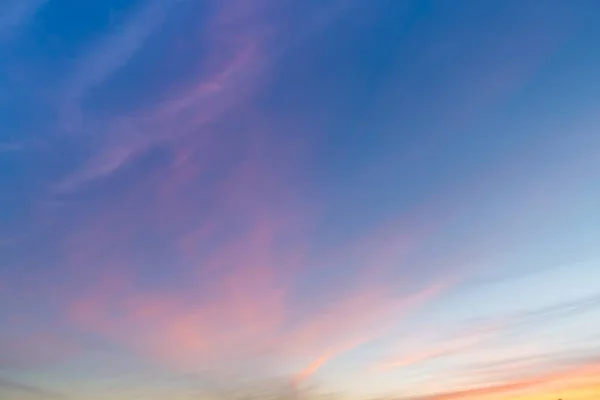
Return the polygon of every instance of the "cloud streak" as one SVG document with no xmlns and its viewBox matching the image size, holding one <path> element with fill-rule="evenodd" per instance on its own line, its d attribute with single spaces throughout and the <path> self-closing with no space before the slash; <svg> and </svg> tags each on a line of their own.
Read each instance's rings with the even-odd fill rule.
<svg viewBox="0 0 600 400">
<path fill-rule="evenodd" d="M 587 388 L 588 395 L 599 388 L 596 377 L 600 371 L 600 366 L 596 363 L 590 363 L 552 372 L 544 373 L 496 385 L 484 386 L 432 395 L 418 398 L 424 400 L 446 400 L 475 398 L 480 399 L 489 399 L 506 398 L 515 399 L 538 398 L 546 396 L 551 396 L 558 390 L 566 396 L 571 392 L 575 395 Z M 578 396 L 573 398 L 583 398 Z"/>
<path fill-rule="evenodd" d="M 164 21 L 170 8 L 180 0 L 148 0 L 145 5 L 141 6 L 125 24 L 122 29 L 104 37 L 89 53 L 78 60 L 75 66 L 74 71 L 65 91 L 68 104 L 79 103 L 90 90 L 101 85 L 116 72 L 128 63 L 132 57 L 145 43 L 149 38 Z"/>
<path fill-rule="evenodd" d="M 431 343 L 427 345 L 428 348 L 420 352 L 406 355 L 401 357 L 396 357 L 390 360 L 383 362 L 376 366 L 377 371 L 385 371 L 412 366 L 445 357 L 460 354 L 465 351 L 470 350 L 483 343 L 498 336 L 502 331 L 501 325 L 486 326 L 475 329 L 471 332 L 462 332 L 455 336 L 445 340 L 439 344 Z"/>
<path fill-rule="evenodd" d="M 107 177 L 116 172 L 153 146 L 161 143 L 173 144 L 190 135 L 204 136 L 207 124 L 214 123 L 227 112 L 248 98 L 259 79 L 258 73 L 269 62 L 264 50 L 268 39 L 260 32 L 265 22 L 261 12 L 266 6 L 257 4 L 250 8 L 243 1 L 218 2 L 198 46 L 208 48 L 203 69 L 181 88 L 179 84 L 167 90 L 167 97 L 156 102 L 149 110 L 139 111 L 109 119 L 108 123 L 98 124 L 92 116 L 83 116 L 81 129 L 90 130 L 101 138 L 99 147 L 80 169 L 68 176 L 57 185 L 57 190 L 71 192 L 87 182 Z M 81 106 L 82 96 L 94 87 L 102 85 L 115 72 L 124 65 L 164 20 L 166 11 L 174 5 L 164 0 L 154 0 L 139 11 L 125 27 L 124 31 L 107 38 L 88 55 L 79 61 L 67 90 L 69 103 Z M 67 106 L 66 121 L 81 119 Z"/>
<path fill-rule="evenodd" d="M 405 317 L 411 313 L 418 311 L 420 307 L 435 299 L 446 285 L 436 284 L 396 300 L 391 295 L 389 300 L 380 304 L 371 304 L 362 297 L 356 298 L 364 305 L 364 309 L 353 306 L 350 313 L 339 310 L 325 314 L 335 316 L 331 321 L 335 324 L 335 330 L 329 333 L 330 329 L 316 328 L 317 338 L 328 338 L 330 342 L 330 348 L 318 357 L 295 377 L 295 383 L 299 384 L 308 379 L 327 363 L 340 356 L 372 341 L 387 336 L 393 328 L 400 324 Z M 308 332 L 315 332 L 315 326 L 319 326 L 323 323 L 319 320 L 309 323 Z M 344 345 L 333 345 L 345 336 L 349 337 Z M 360 318 L 356 321 L 351 320 L 350 315 Z M 348 320 L 353 321 L 346 326 Z M 303 338 L 302 343 L 307 340 Z M 303 333 L 301 337 L 307 334 Z"/>
</svg>

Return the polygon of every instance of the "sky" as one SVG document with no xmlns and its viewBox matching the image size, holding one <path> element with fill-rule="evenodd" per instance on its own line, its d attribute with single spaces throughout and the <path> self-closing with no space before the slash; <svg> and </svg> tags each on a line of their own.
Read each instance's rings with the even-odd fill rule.
<svg viewBox="0 0 600 400">
<path fill-rule="evenodd" d="M 448 400 L 454 399 L 583 400 L 600 397 L 600 21 L 600 2 L 593 0 L 86 0 L 0 0 L 0 398 L 8 400 L 236 400 L 252 394 L 268 398 L 295 391 L 308 398 Z"/>
</svg>

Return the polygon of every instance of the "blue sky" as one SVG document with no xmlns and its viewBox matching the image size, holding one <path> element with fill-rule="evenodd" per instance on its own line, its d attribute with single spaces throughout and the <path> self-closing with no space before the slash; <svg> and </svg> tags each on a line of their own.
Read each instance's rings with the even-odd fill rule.
<svg viewBox="0 0 600 400">
<path fill-rule="evenodd" d="M 600 161 L 599 5 L 594 1 L 551 1 L 171 0 L 1 0 L 0 13 L 0 305 L 0 397 L 10 399 L 208 399 L 216 387 L 231 388 L 274 379 L 286 386 L 336 393 L 348 399 L 383 397 L 428 399 L 481 398 L 537 399 L 550 396 L 585 400 L 597 395 L 600 348 Z"/>
</svg>

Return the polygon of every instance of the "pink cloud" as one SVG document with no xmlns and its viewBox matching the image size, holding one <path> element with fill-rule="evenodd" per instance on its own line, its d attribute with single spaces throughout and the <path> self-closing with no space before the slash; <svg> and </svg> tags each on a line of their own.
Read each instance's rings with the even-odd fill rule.
<svg viewBox="0 0 600 400">
<path fill-rule="evenodd" d="M 76 326 L 131 348 L 141 355 L 183 370 L 193 370 L 201 364 L 224 365 L 261 355 L 265 350 L 284 360 L 323 358 L 323 363 L 387 332 L 402 316 L 435 297 L 446 286 L 432 285 L 414 293 L 397 293 L 393 286 L 379 282 L 386 272 L 381 263 L 399 261 L 410 250 L 405 239 L 377 241 L 374 237 L 382 238 L 381 233 L 368 235 L 365 243 L 355 255 L 364 264 L 362 269 L 369 279 L 358 278 L 348 291 L 331 291 L 309 314 L 297 315 L 295 305 L 305 293 L 296 293 L 293 287 L 295 279 L 312 272 L 311 263 L 322 264 L 307 258 L 303 252 L 309 239 L 305 237 L 281 244 L 281 239 L 296 231 L 303 218 L 301 213 L 272 209 L 262 196 L 285 188 L 275 174 L 252 155 L 238 168 L 233 168 L 227 181 L 217 183 L 211 193 L 218 205 L 212 212 L 215 217 L 179 236 L 177 226 L 173 226 L 174 249 L 180 252 L 189 269 L 172 271 L 185 277 L 185 283 L 175 288 L 165 287 L 148 288 L 139 281 L 135 265 L 125 252 L 129 238 L 135 231 L 127 228 L 133 223 L 123 219 L 128 208 L 136 206 L 143 195 L 148 203 L 146 184 L 161 189 L 173 173 L 153 175 L 152 179 L 131 188 L 124 201 L 106 205 L 108 210 L 70 238 L 65 249 L 75 272 L 88 263 L 101 261 L 104 253 L 110 250 L 113 256 L 105 257 L 104 277 L 91 287 L 80 290 L 77 300 L 69 304 L 69 317 Z M 156 194 L 158 225 L 147 225 L 152 229 L 164 229 L 162 211 L 173 217 L 171 210 L 176 203 L 183 216 L 193 217 L 193 203 L 169 202 L 179 199 L 185 180 L 169 189 L 178 195 L 173 197 Z M 244 223 L 232 231 L 226 219 L 217 218 L 221 214 L 234 215 Z M 263 182 L 263 189 L 257 192 L 255 182 Z M 340 348 L 339 342 L 351 344 Z M 144 218 L 145 225 L 153 219 Z M 331 257 L 341 261 L 345 257 Z"/>
<path fill-rule="evenodd" d="M 297 383 L 306 379 L 331 360 L 363 344 L 387 334 L 404 316 L 437 297 L 450 283 L 446 282 L 424 284 L 424 288 L 403 292 L 386 279 L 427 237 L 433 227 L 424 228 L 412 238 L 402 220 L 380 227 L 325 256 L 325 261 L 308 257 L 311 240 L 304 228 L 305 221 L 313 219 L 311 206 L 287 207 L 272 200 L 286 194 L 285 171 L 292 166 L 281 164 L 273 165 L 266 156 L 269 146 L 268 135 L 255 136 L 240 159 L 223 167 L 219 179 L 206 186 L 197 183 L 202 177 L 211 175 L 216 167 L 212 160 L 190 155 L 178 168 L 160 169 L 129 187 L 125 192 L 102 204 L 69 235 L 64 247 L 71 272 L 84 277 L 95 271 L 93 285 L 78 289 L 68 307 L 69 318 L 77 328 L 128 348 L 140 355 L 178 370 L 195 371 L 203 365 L 223 368 L 267 355 L 277 363 L 310 364 L 297 378 Z M 161 236 L 161 243 L 172 251 L 174 264 L 178 256 L 185 267 L 164 265 L 179 282 L 176 286 L 160 283 L 150 286 L 142 282 L 144 265 L 137 264 L 129 246 L 140 231 Z M 341 268 L 347 263 L 359 263 L 358 275 L 347 279 L 339 289 L 320 289 L 321 293 L 297 292 L 296 281 L 315 273 L 315 266 L 324 265 Z M 209 195 L 207 210 L 199 210 L 197 200 Z M 218 158 L 216 143 L 207 142 L 213 147 L 202 150 Z M 308 311 L 298 312 L 298 303 L 308 306 Z M 405 284 L 413 284 L 407 276 Z"/>
<path fill-rule="evenodd" d="M 386 291 L 369 290 L 344 297 L 329 305 L 324 305 L 323 312 L 299 319 L 289 312 L 293 305 L 288 292 L 272 268 L 262 267 L 265 254 L 258 253 L 255 259 L 244 252 L 231 258 L 231 249 L 226 249 L 221 260 L 224 264 L 215 263 L 216 268 L 227 268 L 212 279 L 207 293 L 145 293 L 130 286 L 121 290 L 121 281 L 112 282 L 72 305 L 71 314 L 74 321 L 84 328 L 126 345 L 144 355 L 179 369 L 190 370 L 208 362 L 214 365 L 240 362 L 249 357 L 258 357 L 263 350 L 276 351 L 276 356 L 289 360 L 318 357 L 311 368 L 299 375 L 305 379 L 331 359 L 386 333 L 390 326 L 390 319 L 397 323 L 401 317 L 438 293 L 440 287 L 431 287 L 408 298 L 393 299 L 386 296 Z M 232 259 L 237 264 L 232 269 L 228 268 Z M 340 347 L 340 342 L 349 344 Z"/>
<path fill-rule="evenodd" d="M 115 280 L 111 278 L 70 306 L 70 313 L 73 321 L 84 328 L 137 349 L 142 353 L 176 365 L 185 366 L 201 360 L 230 357 L 234 351 L 251 351 L 254 343 L 269 340 L 279 325 L 283 309 L 283 290 L 280 286 L 277 273 L 273 265 L 271 244 L 274 233 L 271 226 L 264 221 L 257 223 L 243 235 L 225 242 L 205 258 L 195 259 L 200 264 L 197 276 L 192 275 L 190 286 L 181 290 L 147 291 L 134 279 Z"/>
</svg>

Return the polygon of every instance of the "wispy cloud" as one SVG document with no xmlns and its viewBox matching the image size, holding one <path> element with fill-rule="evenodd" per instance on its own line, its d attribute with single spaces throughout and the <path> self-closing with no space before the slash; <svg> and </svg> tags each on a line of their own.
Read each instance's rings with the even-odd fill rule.
<svg viewBox="0 0 600 400">
<path fill-rule="evenodd" d="M 389 335 L 393 327 L 401 323 L 403 319 L 411 313 L 419 311 L 419 307 L 431 301 L 442 291 L 443 285 L 433 285 L 418 292 L 408 295 L 397 300 L 393 300 L 393 296 L 385 302 L 378 304 L 363 303 L 368 307 L 363 310 L 353 307 L 350 314 L 361 319 L 357 321 L 351 321 L 347 312 L 326 312 L 327 319 L 335 326 L 335 330 L 317 328 L 316 333 L 317 343 L 324 341 L 330 347 L 295 376 L 294 381 L 297 385 L 308 379 L 324 366 L 332 360 L 373 341 Z M 315 336 L 315 322 L 311 321 L 308 326 L 308 330 Z M 316 326 L 321 325 L 317 319 Z M 348 326 L 348 320 L 353 322 Z M 306 339 L 303 339 L 300 344 L 304 343 Z M 310 352 L 309 348 L 304 351 Z M 301 344 L 299 348 L 304 348 Z"/>
<path fill-rule="evenodd" d="M 529 311 L 525 311 L 514 316 L 513 326 L 521 327 L 533 324 L 539 326 L 548 326 L 545 324 L 557 322 L 565 318 L 574 317 L 600 308 L 600 294 L 595 294 L 581 298 L 544 307 Z"/>
<path fill-rule="evenodd" d="M 173 144 L 187 136 L 201 137 L 229 112 L 243 104 L 247 104 L 266 77 L 263 74 L 289 44 L 280 38 L 291 34 L 282 30 L 285 26 L 271 23 L 271 14 L 283 4 L 270 0 L 250 3 L 238 0 L 230 0 L 211 3 L 206 12 L 210 15 L 196 39 L 199 50 L 205 52 L 201 68 L 186 82 L 173 82 L 155 102 L 142 108 L 130 107 L 133 111 L 114 117 L 105 117 L 100 122 L 92 115 L 81 112 L 82 100 L 91 90 L 104 84 L 132 58 L 164 21 L 173 3 L 166 0 L 151 0 L 144 5 L 124 24 L 122 29 L 106 36 L 77 61 L 71 77 L 64 88 L 63 125 L 68 130 L 87 133 L 96 143 L 89 159 L 55 186 L 56 190 L 69 192 L 90 181 L 108 177 L 153 146 L 163 143 Z M 336 2 L 333 6 L 324 6 L 327 16 L 326 20 L 310 21 L 300 29 L 302 39 L 319 29 L 345 8 Z"/>
<path fill-rule="evenodd" d="M 87 56 L 79 61 L 72 80 L 67 87 L 68 104 L 75 105 L 75 109 L 67 107 L 66 121 L 84 119 L 74 125 L 91 132 L 100 138 L 100 144 L 91 158 L 57 185 L 57 189 L 70 191 L 87 182 L 111 175 L 144 151 L 160 142 L 172 142 L 191 134 L 199 136 L 198 128 L 213 122 L 237 104 L 247 99 L 258 79 L 257 72 L 267 63 L 264 52 L 265 38 L 260 32 L 265 22 L 261 12 L 264 6 L 248 7 L 244 2 L 229 1 L 218 4 L 204 34 L 198 41 L 208 49 L 205 61 L 206 67 L 181 89 L 178 81 L 178 89 L 167 89 L 168 96 L 158 101 L 148 110 L 138 111 L 99 123 L 91 116 L 80 116 L 77 110 L 83 95 L 91 89 L 102 84 L 115 72 L 126 63 L 165 18 L 165 13 L 172 4 L 163 0 L 154 0 L 140 10 L 120 33 L 108 37 Z"/>
<path fill-rule="evenodd" d="M 115 74 L 129 63 L 131 59 L 147 42 L 166 20 L 172 8 L 178 3 L 186 0 L 148 0 L 143 3 L 123 25 L 109 27 L 114 30 L 104 36 L 77 59 L 68 78 L 61 88 L 59 107 L 63 128 L 80 136 L 85 135 L 94 150 L 85 164 L 74 171 L 53 187 L 60 192 L 70 192 L 86 182 L 108 176 L 130 161 L 158 140 L 164 140 L 164 135 L 159 135 L 156 124 L 149 124 L 144 119 L 137 116 L 121 116 L 117 118 L 99 119 L 83 110 L 83 102 L 90 91 L 107 83 Z"/>
<path fill-rule="evenodd" d="M 54 190 L 60 193 L 66 193 L 71 192 L 79 188 L 83 184 L 109 176 L 123 166 L 149 147 L 155 142 L 155 138 L 150 131 L 147 137 L 142 134 L 143 126 L 136 125 L 135 121 L 120 120 L 111 123 L 109 127 L 104 129 L 101 135 L 110 132 L 108 136 L 101 138 L 99 147 L 84 163 L 84 165 L 74 170 L 54 186 Z M 98 130 L 98 126 L 92 126 L 92 129 Z"/>
<path fill-rule="evenodd" d="M 428 343 L 425 348 L 419 352 L 411 352 L 402 356 L 397 356 L 376 366 L 377 370 L 384 371 L 407 367 L 448 356 L 456 355 L 469 350 L 495 337 L 502 332 L 501 324 L 497 325 L 487 326 L 476 328 L 471 331 L 461 332 L 455 336 L 445 339 L 440 343 Z"/>
<path fill-rule="evenodd" d="M 76 62 L 72 76 L 64 90 L 67 104 L 80 102 L 89 90 L 101 85 L 116 72 L 128 63 L 132 56 L 145 44 L 148 39 L 164 21 L 170 8 L 180 0 L 147 0 L 123 26 L 104 37 L 85 55 Z"/>
</svg>

